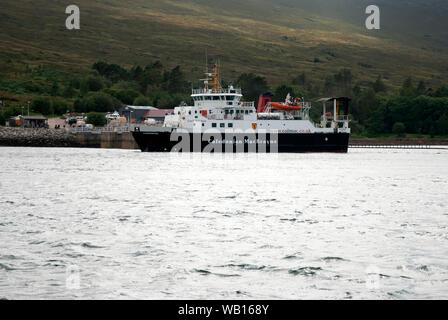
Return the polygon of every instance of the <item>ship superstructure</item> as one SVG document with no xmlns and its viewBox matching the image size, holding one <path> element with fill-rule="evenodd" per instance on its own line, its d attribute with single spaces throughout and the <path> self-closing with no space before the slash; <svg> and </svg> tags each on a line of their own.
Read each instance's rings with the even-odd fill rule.
<svg viewBox="0 0 448 320">
<path fill-rule="evenodd" d="M 323 111 L 320 123 L 315 123 L 310 119 L 309 112 L 312 104 L 300 98 L 293 98 L 288 94 L 284 102 L 272 102 L 269 94 L 261 95 L 256 110 L 255 103 L 242 101 L 243 97 L 241 89 L 231 86 L 222 89 L 219 79 L 218 66 L 215 65 L 212 73 L 206 73 L 202 88 L 192 90 L 191 96 L 194 103 L 192 106 L 182 105 L 175 107 L 172 115 L 166 115 L 163 126 L 143 126 L 135 128 L 133 134 L 142 151 L 204 151 L 213 150 L 213 152 L 313 152 L 317 151 L 340 152 L 347 152 L 350 131 L 348 115 L 348 98 L 325 98 L 320 100 L 323 106 Z M 188 140 L 183 145 L 179 145 L 179 138 L 188 135 Z M 192 144 L 200 139 L 200 145 L 195 148 Z M 209 143 L 214 148 L 206 148 Z M 189 142 L 190 148 L 186 147 Z"/>
</svg>

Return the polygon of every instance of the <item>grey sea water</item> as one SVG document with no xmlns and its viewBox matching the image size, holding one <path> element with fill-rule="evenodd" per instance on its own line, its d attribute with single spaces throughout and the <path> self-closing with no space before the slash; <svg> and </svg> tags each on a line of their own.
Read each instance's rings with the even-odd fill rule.
<svg viewBox="0 0 448 320">
<path fill-rule="evenodd" d="M 24 148 L 0 148 L 0 299 L 79 299 L 83 298 L 142 299 L 231 299 L 316 299 L 423 299 L 448 298 L 448 150 L 350 150 L 348 154 L 239 154 L 235 155 L 191 154 L 151 154 L 130 150 Z"/>
</svg>

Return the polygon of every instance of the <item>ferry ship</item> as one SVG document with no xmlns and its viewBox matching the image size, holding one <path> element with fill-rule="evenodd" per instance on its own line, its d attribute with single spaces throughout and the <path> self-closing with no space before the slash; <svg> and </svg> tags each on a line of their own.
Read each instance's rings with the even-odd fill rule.
<svg viewBox="0 0 448 320">
<path fill-rule="evenodd" d="M 315 123 L 310 119 L 309 112 L 312 104 L 299 98 L 293 98 L 288 94 L 284 102 L 272 102 L 270 93 L 261 95 L 256 109 L 254 102 L 242 102 L 243 97 L 241 89 L 230 86 L 226 88 L 221 87 L 218 74 L 218 66 L 215 64 L 213 73 L 206 73 L 206 77 L 203 81 L 203 87 L 199 89 L 192 89 L 193 106 L 188 106 L 184 104 L 174 108 L 173 114 L 166 115 L 162 124 L 135 126 L 131 132 L 141 151 L 146 152 L 278 152 L 290 153 L 303 152 L 347 152 L 350 133 L 348 113 L 348 104 L 351 99 L 344 97 L 331 97 L 318 100 L 323 106 L 321 119 L 319 123 Z"/>
</svg>

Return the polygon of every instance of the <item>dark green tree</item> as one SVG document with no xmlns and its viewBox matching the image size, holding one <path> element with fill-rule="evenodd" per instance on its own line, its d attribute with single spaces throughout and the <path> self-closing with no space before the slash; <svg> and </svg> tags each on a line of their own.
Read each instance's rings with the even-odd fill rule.
<svg viewBox="0 0 448 320">
<path fill-rule="evenodd" d="M 273 98 L 273 101 L 277 101 L 281 102 L 285 101 L 285 99 L 288 94 L 288 93 L 292 96 L 290 97 L 295 97 L 296 95 L 293 88 L 289 86 L 285 85 L 279 85 L 275 90 Z"/>
<path fill-rule="evenodd" d="M 240 75 L 236 82 L 237 86 L 241 87 L 244 95 L 244 99 L 247 101 L 253 101 L 257 102 L 260 95 L 269 91 L 269 87 L 265 78 L 260 76 L 258 76 L 252 73 L 245 73 Z"/>
<path fill-rule="evenodd" d="M 122 106 L 121 102 L 117 99 L 103 92 L 90 92 L 85 98 L 79 99 L 75 101 L 74 106 L 76 112 L 81 112 L 85 113 L 90 112 L 111 112 L 117 110 Z"/>
<path fill-rule="evenodd" d="M 107 119 L 105 118 L 104 114 L 95 112 L 91 112 L 87 114 L 87 123 L 96 126 L 103 126 L 107 123 Z"/>
<path fill-rule="evenodd" d="M 448 97 L 448 87 L 443 86 L 439 88 L 434 92 L 433 96 L 436 97 Z"/>
<path fill-rule="evenodd" d="M 383 80 L 381 75 L 379 75 L 377 79 L 372 85 L 373 90 L 377 93 L 382 92 L 386 92 L 387 90 L 387 88 Z"/>
<path fill-rule="evenodd" d="M 53 112 L 53 113 L 57 115 L 61 115 L 65 113 L 71 109 L 68 103 L 64 100 L 60 98 L 52 98 L 51 101 Z"/>
<path fill-rule="evenodd" d="M 147 97 L 140 95 L 134 99 L 133 104 L 135 106 L 152 106 L 152 100 L 148 97 Z"/>
<path fill-rule="evenodd" d="M 116 64 L 109 64 L 103 61 L 99 61 L 92 66 L 93 69 L 98 71 L 99 74 L 112 81 L 112 82 L 116 82 L 120 80 L 126 80 L 130 77 L 128 77 L 128 73 L 125 69 L 120 66 Z"/>
<path fill-rule="evenodd" d="M 401 96 L 410 97 L 414 97 L 418 95 L 416 88 L 413 85 L 413 81 L 411 77 L 408 77 L 403 83 L 402 87 L 400 90 L 400 94 Z"/>
<path fill-rule="evenodd" d="M 406 132 L 406 128 L 404 124 L 405 123 L 399 122 L 395 122 L 392 128 L 392 132 L 398 136 L 399 137 L 404 137 Z"/>
<path fill-rule="evenodd" d="M 188 83 L 185 81 L 184 76 L 179 66 L 174 67 L 170 72 L 165 72 L 164 77 L 164 83 L 163 88 L 171 94 L 179 94 L 185 92 L 185 91 L 188 87 Z"/>
<path fill-rule="evenodd" d="M 33 111 L 40 113 L 44 115 L 48 115 L 53 114 L 53 110 L 51 102 L 49 98 L 43 97 L 37 97 L 37 98 L 33 100 L 31 107 Z"/>
</svg>

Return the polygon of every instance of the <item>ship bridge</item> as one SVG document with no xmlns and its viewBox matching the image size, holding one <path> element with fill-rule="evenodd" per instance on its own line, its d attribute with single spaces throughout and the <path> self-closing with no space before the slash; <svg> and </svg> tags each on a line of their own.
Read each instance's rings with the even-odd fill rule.
<svg viewBox="0 0 448 320">
<path fill-rule="evenodd" d="M 223 108 L 246 107 L 251 107 L 247 103 L 243 105 L 239 102 L 243 97 L 241 88 L 235 88 L 231 86 L 225 89 L 220 84 L 218 73 L 218 65 L 215 64 L 213 73 L 206 72 L 206 78 L 202 80 L 204 84 L 204 87 L 199 89 L 193 89 L 191 96 L 194 102 L 194 106 L 202 108 L 206 107 L 209 108 Z M 209 87 L 209 82 L 213 83 L 211 87 Z"/>
<path fill-rule="evenodd" d="M 206 88 L 202 89 L 193 89 L 191 97 L 192 97 L 195 106 L 200 107 L 214 107 L 216 108 L 235 107 L 240 105 L 240 101 L 242 97 L 241 88 L 234 88 L 231 86 L 226 89 L 221 88 L 215 89 Z"/>
</svg>

